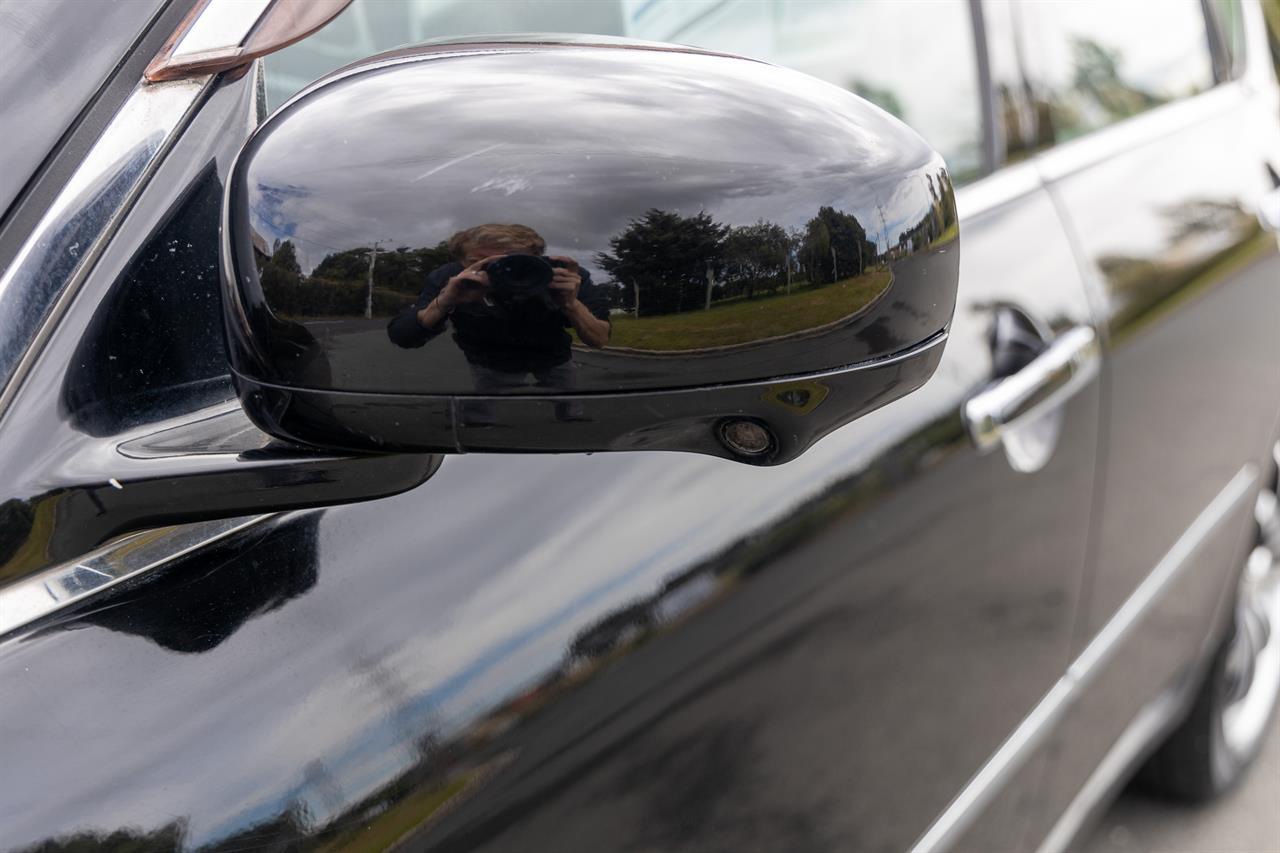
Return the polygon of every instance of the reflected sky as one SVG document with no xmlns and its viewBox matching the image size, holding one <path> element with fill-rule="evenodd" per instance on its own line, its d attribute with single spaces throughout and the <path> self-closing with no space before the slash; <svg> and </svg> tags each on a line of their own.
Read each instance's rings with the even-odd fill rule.
<svg viewBox="0 0 1280 853">
<path fill-rule="evenodd" d="M 36 667 L 21 674 L 26 681 L 6 699 L 5 721 L 42 721 L 41 731 L 0 730 L 8 745 L 6 781 L 23 780 L 23 788 L 2 791 L 0 811 L 8 844 L 19 846 L 76 816 L 77 826 L 162 825 L 200 800 L 203 814 L 227 816 L 214 824 L 191 823 L 187 837 L 190 847 L 216 839 L 223 830 L 281 810 L 280 791 L 301 793 L 319 815 L 325 811 L 315 792 L 298 791 L 303 769 L 322 743 L 332 780 L 349 800 L 357 799 L 409 764 L 396 713 L 366 673 L 370 660 L 404 686 L 404 704 L 447 734 L 560 662 L 584 618 L 653 594 L 665 579 L 737 540 L 745 516 L 766 524 L 901 437 L 894 428 L 906 411 L 864 418 L 865 429 L 841 432 L 789 465 L 762 469 L 689 454 L 608 454 L 585 457 L 471 456 L 449 458 L 431 482 L 404 496 L 346 508 L 320 523 L 316 548 L 321 566 L 317 586 L 264 619 L 252 619 L 218 646 L 201 655 L 175 654 L 144 638 L 87 626 L 33 640 Z M 90 715 L 57 702 L 65 684 L 90 685 L 108 703 Z M 74 767 L 112 766 L 111 774 L 66 787 Z M 47 748 L 58 731 L 75 731 L 76 755 L 65 755 Z M 366 573 L 370 530 L 381 530 L 376 573 Z M 122 683 L 115 662 L 124 658 L 140 683 Z M 141 739 L 149 744 L 145 752 L 122 755 L 117 745 Z M 908 396 L 899 406 L 928 408 L 929 400 Z M 565 464 L 574 466 L 572 497 L 566 492 Z M 89 645 L 75 639 L 83 631 L 94 632 Z M 145 707 L 131 704 L 133 694 L 147 696 Z M 256 550 L 242 546 L 244 559 L 254 560 Z M 355 599 L 368 609 L 351 611 Z"/>
<path fill-rule="evenodd" d="M 908 122 L 946 157 L 955 174 L 968 177 L 978 170 L 981 132 L 980 103 L 968 4 L 962 0 L 931 3 L 927 17 L 916 14 L 912 5 L 890 0 L 542 0 L 536 6 L 514 0 L 487 0 L 481 5 L 429 0 L 404 5 L 358 0 L 335 21 L 316 35 L 267 58 L 267 91 L 273 108 L 324 72 L 392 47 L 428 40 L 493 39 L 493 34 L 571 33 L 594 39 L 618 36 L 696 46 L 771 61 L 857 92 Z"/>
<path fill-rule="evenodd" d="M 954 298 L 948 287 L 956 229 L 949 179 L 940 157 L 912 129 L 847 91 L 786 69 L 740 58 L 626 46 L 512 45 L 497 53 L 465 55 L 455 46 L 330 82 L 275 115 L 250 143 L 233 179 L 232 198 L 237 264 L 258 269 L 238 278 L 248 318 L 262 318 L 258 306 L 300 327 L 269 366 L 242 364 L 240 371 L 286 385 L 398 394 L 481 394 L 470 364 L 498 365 L 521 379 L 501 385 L 501 393 L 549 394 L 687 387 L 816 372 L 887 355 L 934 334 L 948 322 Z M 621 315 L 604 350 L 574 352 L 574 379 L 523 379 L 540 337 L 517 314 L 466 306 L 460 317 L 435 323 L 423 339 L 421 313 L 445 280 L 422 286 L 450 255 L 443 247 L 455 234 L 484 223 L 515 223 L 538 232 L 550 256 L 568 256 L 584 267 L 597 289 L 585 301 L 602 321 L 608 311 Z M 726 308 L 698 323 L 658 321 L 622 330 L 623 321 Z M 547 325 L 564 345 L 547 364 L 568 362 L 570 341 L 554 314 Z M 722 237 L 694 239 L 700 219 L 712 220 Z M 739 231 L 756 226 L 780 236 L 766 244 Z M 660 361 L 629 357 L 635 350 L 682 357 Z M 387 346 L 387 317 L 394 319 L 396 349 Z M 253 333 L 266 339 L 284 333 L 268 324 Z M 706 324 L 735 330 L 732 335 L 706 335 Z"/>
<path fill-rule="evenodd" d="M 459 79 L 445 59 L 364 75 L 327 90 L 324 109 L 301 110 L 289 119 L 289 157 L 273 159 L 270 174 L 255 173 L 250 198 L 254 225 L 269 245 L 278 239 L 295 239 L 304 274 L 332 251 L 383 241 L 383 245 L 430 246 L 475 223 L 512 221 L 532 224 L 547 240 L 549 253 L 564 252 L 587 265 L 630 220 L 652 207 L 690 215 L 706 210 L 730 225 L 745 225 L 764 218 L 795 229 L 812 217 L 820 202 L 854 214 L 885 249 L 906 224 L 920 220 L 931 200 L 923 185 L 901 186 L 901 171 L 928 165 L 932 155 L 922 142 L 915 150 L 879 146 L 877 141 L 900 138 L 890 118 L 870 108 L 852 109 L 849 94 L 793 73 L 755 63 L 732 63 L 691 55 L 664 55 L 662 63 L 638 63 L 625 51 L 589 53 L 535 53 L 468 58 L 465 79 Z"/>
<path fill-rule="evenodd" d="M 989 362 L 982 305 L 1022 283 L 995 274 L 1010 263 L 1032 280 L 1053 284 L 1073 275 L 1069 250 L 1052 236 L 1053 207 L 1042 201 L 973 222 L 963 274 L 967 295 L 940 368 L 924 388 L 841 429 L 783 467 L 758 468 L 691 454 L 655 453 L 543 456 L 463 456 L 448 458 L 435 478 L 407 495 L 324 512 L 315 536 L 316 585 L 270 613 L 257 615 L 207 653 L 175 654 L 144 637 L 77 622 L 8 647 L 6 677 L 12 679 L 0 725 L 7 749 L 0 808 L 7 846 L 82 827 L 157 827 L 189 814 L 188 847 L 206 843 L 280 811 L 297 795 L 325 816 L 324 797 L 303 785 L 307 765 L 321 757 L 341 795 L 353 802 L 403 769 L 412 760 L 400 734 L 404 718 L 422 720 L 447 732 L 556 667 L 582 625 L 659 590 L 664 582 L 870 462 L 919 426 L 955 412 L 958 401 L 983 381 Z M 1028 308 L 1057 322 L 1075 312 L 1071 288 L 1045 285 L 1025 292 Z M 962 573 L 966 590 L 995 592 L 1009 577 Z M 922 599 L 949 570 L 902 574 L 902 582 L 916 578 Z M 883 532 L 851 523 L 851 540 L 872 540 Z M 994 485 L 965 482 L 954 499 L 970 502 L 973 488 Z M 392 673 L 391 687 L 377 687 L 374 672 Z M 1003 654 L 1006 644 L 985 650 L 990 658 Z M 262 553 L 241 545 L 246 560 Z M 1069 583 L 1068 573 L 1046 572 Z M 107 766 L 109 775 L 84 771 Z"/>
</svg>

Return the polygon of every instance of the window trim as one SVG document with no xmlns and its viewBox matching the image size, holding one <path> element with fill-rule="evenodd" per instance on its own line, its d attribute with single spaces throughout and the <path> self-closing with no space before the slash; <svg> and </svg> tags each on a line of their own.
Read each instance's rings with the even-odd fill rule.
<svg viewBox="0 0 1280 853">
<path fill-rule="evenodd" d="M 1131 151 L 1240 107 L 1248 98 L 1240 80 L 1216 86 L 1192 97 L 1173 101 L 1049 148 L 1030 158 L 1037 166 L 1046 184 L 1059 181 L 1127 151 Z"/>
<path fill-rule="evenodd" d="M 968 0 L 973 30 L 973 51 L 976 64 L 978 94 L 980 101 L 981 146 L 982 150 L 980 173 L 975 181 L 995 172 L 1003 163 L 1005 156 L 1002 133 L 998 136 L 996 113 L 996 101 L 987 40 L 987 33 L 983 9 L 983 0 Z"/>
<path fill-rule="evenodd" d="M 17 250 L 9 265 L 0 272 L 0 317 L 13 321 L 11 348 L 0 359 L 0 419 L 2 423 L 31 370 L 101 256 L 166 156 L 211 93 L 215 78 L 209 75 L 154 84 L 138 80 Z M 256 24 L 260 11 L 242 9 L 233 21 L 247 32 Z M 43 288 L 43 304 L 32 304 L 32 294 Z"/>
<path fill-rule="evenodd" d="M 1205 34 L 1210 54 L 1215 83 L 1220 84 L 1227 82 L 1231 79 L 1230 72 L 1230 60 L 1226 45 L 1225 36 L 1220 26 L 1216 15 L 1211 8 L 1211 0 L 1200 0 L 1200 6 L 1205 27 Z"/>
<path fill-rule="evenodd" d="M 1239 63 L 1235 77 L 1221 78 L 1223 48 L 1215 48 L 1216 17 L 1208 8 L 1209 0 L 1199 0 L 1214 80 L 1212 87 L 1189 97 L 1176 99 L 1067 140 L 1055 143 L 1016 161 L 1009 161 L 1000 122 L 995 123 L 991 132 L 1001 134 L 997 147 L 999 155 L 994 171 L 999 172 L 1024 163 L 1042 164 L 1040 170 L 1046 183 L 1066 177 L 1120 152 L 1127 146 L 1136 147 L 1230 109 L 1245 94 L 1239 84 L 1249 63 Z M 1183 108 L 1210 98 L 1210 105 L 1193 107 L 1186 116 L 1182 115 Z M 1011 37 L 1020 38 L 1023 22 L 1016 18 Z M 1219 106 L 1215 94 L 1226 88 L 1234 93 L 1219 97 L 1228 103 Z M 1020 66 L 1018 70 L 1021 80 L 1027 80 L 1027 69 Z M 994 81 L 990 81 L 989 97 L 994 99 Z M 992 0 L 972 0 L 978 5 Z M 1246 43 L 1248 39 L 1248 25 L 1246 21 Z M 1095 142 L 1101 136 L 1105 142 Z M 1060 156 L 1061 151 L 1072 152 Z"/>
</svg>

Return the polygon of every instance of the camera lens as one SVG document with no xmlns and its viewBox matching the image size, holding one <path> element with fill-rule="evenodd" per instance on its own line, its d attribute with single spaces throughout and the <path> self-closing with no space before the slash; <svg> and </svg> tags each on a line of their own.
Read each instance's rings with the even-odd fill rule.
<svg viewBox="0 0 1280 853">
<path fill-rule="evenodd" d="M 734 454 L 748 458 L 759 458 L 774 449 L 774 437 L 768 429 L 755 421 L 739 418 L 726 421 L 720 426 L 720 438 L 723 445 Z"/>
</svg>

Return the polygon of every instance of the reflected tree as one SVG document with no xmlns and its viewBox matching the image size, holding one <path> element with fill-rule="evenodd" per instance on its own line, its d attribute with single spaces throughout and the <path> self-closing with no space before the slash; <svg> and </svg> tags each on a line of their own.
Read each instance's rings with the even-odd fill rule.
<svg viewBox="0 0 1280 853">
<path fill-rule="evenodd" d="M 1104 277 L 1115 306 L 1113 324 L 1119 337 L 1125 336 L 1136 320 L 1199 279 L 1209 268 L 1233 258 L 1243 258 L 1268 244 L 1258 239 L 1264 234 L 1255 217 L 1248 213 L 1239 202 L 1228 199 L 1200 198 L 1164 207 L 1159 212 L 1167 227 L 1168 242 L 1159 250 L 1148 255 L 1107 254 L 1098 258 L 1097 265 Z"/>
<path fill-rule="evenodd" d="M 274 293 L 289 287 L 297 287 L 301 278 L 301 268 L 297 258 L 296 247 L 291 240 L 276 240 L 270 256 L 261 262 L 259 273 L 260 281 L 265 292 Z"/>
<path fill-rule="evenodd" d="M 312 279 L 366 286 L 372 268 L 374 291 L 392 291 L 415 298 L 421 289 L 423 278 L 432 271 L 452 260 L 447 244 L 442 241 L 435 246 L 419 248 L 399 247 L 391 250 L 383 249 L 377 251 L 376 264 L 372 263 L 374 250 L 372 245 L 326 255 L 311 273 Z"/>
<path fill-rule="evenodd" d="M 610 239 L 611 253 L 599 253 L 596 262 L 618 282 L 632 291 L 632 305 L 637 316 L 675 313 L 705 306 L 707 289 L 715 284 L 716 271 L 722 265 L 722 242 L 728 233 L 728 226 L 715 222 L 705 211 L 686 217 L 674 212 L 651 209 L 641 217 L 630 222 L 624 231 Z"/>
<path fill-rule="evenodd" d="M 904 108 L 900 99 L 894 91 L 886 87 L 879 86 L 863 79 L 858 79 L 851 82 L 847 87 L 853 93 L 875 104 L 900 120 L 906 121 Z"/>
<path fill-rule="evenodd" d="M 820 208 L 817 215 L 806 224 L 801 256 L 810 281 L 817 283 L 835 282 L 862 274 L 866 267 L 877 260 L 877 248 L 875 242 L 868 239 L 864 228 L 854 215 L 825 206 Z"/>
<path fill-rule="evenodd" d="M 109 832 L 86 831 L 38 842 L 21 849 L 19 853 L 98 853 L 103 850 L 115 853 L 177 853 L 184 848 L 187 831 L 186 821 L 176 820 L 149 832 L 137 828 L 129 827 Z"/>
<path fill-rule="evenodd" d="M 760 220 L 754 224 L 731 229 L 725 237 L 723 251 L 725 266 L 723 276 L 723 283 L 726 294 L 743 295 L 750 300 L 759 288 L 775 289 L 789 280 L 792 248 L 791 239 L 786 230 L 777 224 Z"/>
<path fill-rule="evenodd" d="M 704 211 L 690 216 L 652 207 L 608 240 L 609 251 L 597 252 L 592 259 L 613 279 L 605 284 L 611 306 L 631 312 L 634 317 L 650 317 L 711 309 L 716 303 L 792 293 L 793 287 L 814 288 L 859 277 L 890 259 L 926 247 L 956 224 L 954 208 L 943 202 L 950 183 L 944 171 L 925 175 L 932 201 L 920 220 L 883 251 L 855 214 L 824 205 L 801 227 L 790 231 L 779 223 L 763 220 L 741 226 L 720 222 Z M 371 286 L 373 315 L 392 316 L 414 301 L 430 272 L 453 260 L 446 242 L 419 248 L 405 246 L 380 250 L 371 245 L 330 253 L 304 276 L 292 241 L 285 240 L 257 253 L 260 278 L 271 310 L 283 318 L 356 317 L 364 314 Z M 878 210 L 880 226 L 886 230 L 884 210 Z"/>
<path fill-rule="evenodd" d="M 242 853 L 251 849 L 257 853 L 271 853 L 300 850 L 311 846 L 311 834 L 313 819 L 304 801 L 296 800 L 283 812 L 269 819 L 248 826 L 236 833 L 197 848 L 198 853 Z"/>
<path fill-rule="evenodd" d="M 1234 200 L 1192 199 L 1162 209 L 1160 213 L 1167 223 L 1170 231 L 1170 239 L 1175 244 L 1198 236 L 1251 231 L 1255 221 L 1245 212 L 1245 205 Z"/>
<path fill-rule="evenodd" d="M 276 241 L 270 255 L 261 254 L 258 259 L 260 280 L 273 310 L 285 316 L 306 317 L 357 315 L 363 313 L 371 283 L 374 314 L 389 317 L 417 297 L 426 274 L 452 260 L 446 243 L 442 241 L 433 246 L 416 248 L 405 246 L 392 249 L 378 248 L 373 244 L 327 254 L 307 276 L 303 274 L 292 241 Z"/>
<path fill-rule="evenodd" d="M 1091 99 L 1113 120 L 1134 115 L 1160 103 L 1160 99 L 1124 81 L 1120 73 L 1121 53 L 1116 49 L 1111 49 L 1092 39 L 1077 37 L 1072 40 L 1072 49 L 1074 70 L 1072 85 Z"/>
</svg>

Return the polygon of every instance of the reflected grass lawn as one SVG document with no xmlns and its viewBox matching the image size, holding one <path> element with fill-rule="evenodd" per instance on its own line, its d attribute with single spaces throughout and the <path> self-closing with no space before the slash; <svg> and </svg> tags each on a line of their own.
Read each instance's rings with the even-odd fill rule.
<svg viewBox="0 0 1280 853">
<path fill-rule="evenodd" d="M 322 846 L 323 853 L 375 853 L 389 849 L 431 818 L 459 794 L 467 788 L 472 779 L 466 777 L 453 780 L 442 786 L 426 788 L 418 791 L 368 822 L 342 832 Z"/>
<path fill-rule="evenodd" d="M 893 276 L 888 269 L 874 269 L 859 276 L 816 287 L 798 288 L 790 294 L 783 293 L 748 300 L 742 299 L 713 306 L 709 309 L 639 318 L 623 315 L 613 316 L 610 346 L 659 351 L 706 348 L 739 344 L 813 329 L 847 317 L 865 307 L 888 288 Z"/>
<path fill-rule="evenodd" d="M 1158 322 L 1185 303 L 1195 299 L 1213 287 L 1222 284 L 1237 271 L 1266 254 L 1276 252 L 1276 235 L 1255 226 L 1252 237 L 1244 239 L 1200 264 L 1187 269 L 1167 264 L 1163 266 L 1153 262 L 1146 278 L 1128 282 L 1111 280 L 1112 290 L 1126 287 L 1130 291 L 1137 291 L 1137 296 L 1129 305 L 1122 307 L 1112 319 L 1111 341 L 1117 345 L 1138 334 L 1144 329 Z M 1143 290 L 1149 291 L 1154 297 L 1143 298 Z"/>
</svg>

